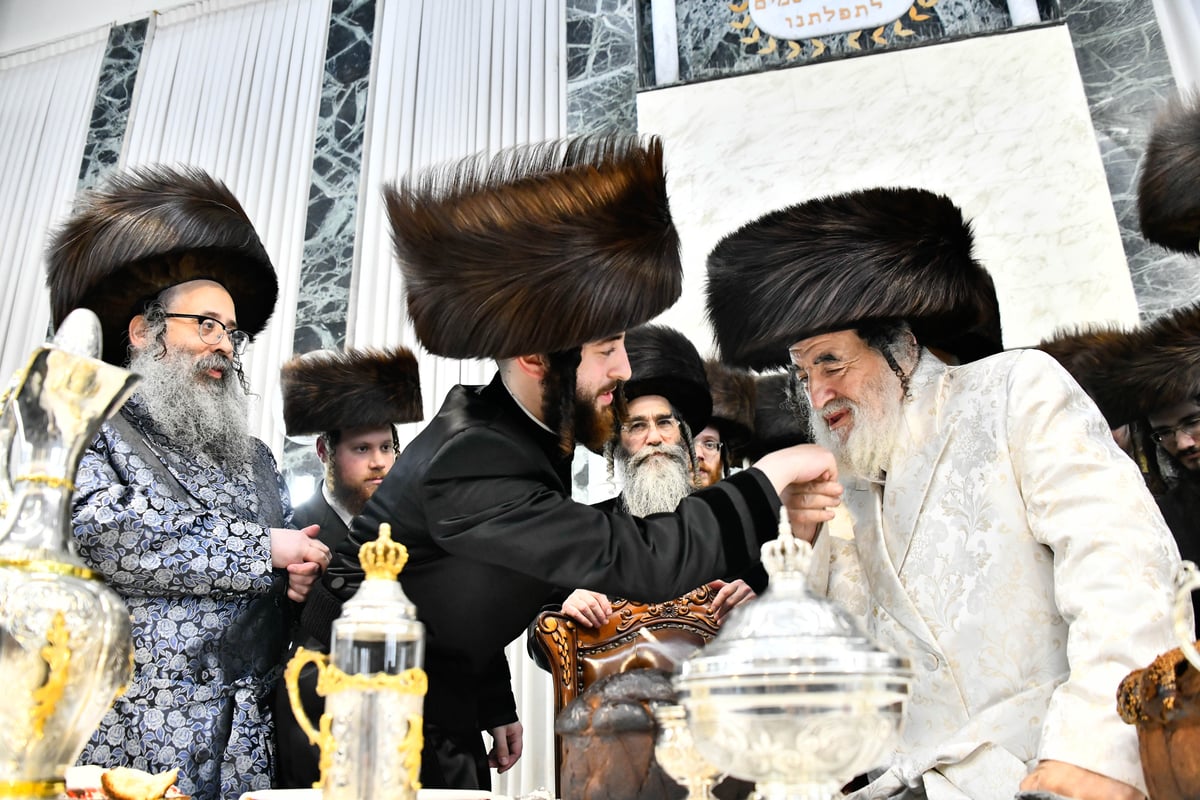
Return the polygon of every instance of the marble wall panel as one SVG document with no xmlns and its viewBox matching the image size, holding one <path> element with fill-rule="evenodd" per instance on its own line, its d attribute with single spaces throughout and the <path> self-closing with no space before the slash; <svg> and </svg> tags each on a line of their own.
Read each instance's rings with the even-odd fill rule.
<svg viewBox="0 0 1200 800">
<path fill-rule="evenodd" d="M 149 23 L 148 17 L 121 25 L 115 25 L 110 29 L 107 46 L 101 69 L 79 177 L 79 190 L 96 187 L 106 174 L 117 166 L 125 133 L 137 73 Z"/>
<path fill-rule="evenodd" d="M 1147 319 L 1200 299 L 1200 260 L 1173 254 L 1141 238 L 1136 206 L 1137 170 L 1154 116 L 1175 87 L 1151 0 L 1061 0 L 1065 18 L 1069 27 L 1108 181 L 1142 318 Z"/>
<path fill-rule="evenodd" d="M 702 315 L 705 256 L 720 237 L 765 212 L 819 195 L 878 185 L 915 185 L 948 194 L 974 222 L 977 255 L 994 277 L 1003 313 L 1005 344 L 1012 347 L 1033 344 L 1062 324 L 1098 321 L 1130 324 L 1137 319 L 1137 306 L 1068 31 L 1059 25 L 900 51 L 641 93 L 638 98 L 640 128 L 664 136 L 672 210 L 682 237 L 685 275 L 683 300 L 660 318 L 704 344 L 712 339 Z"/>
<path fill-rule="evenodd" d="M 713 3 L 696 0 L 682 0 L 676 4 L 681 82 L 702 80 L 914 46 L 1008 29 L 1011 23 L 1005 0 L 920 0 L 895 24 L 880 28 L 792 42 L 777 40 L 758 30 L 749 15 L 749 1 Z M 642 43 L 651 45 L 649 0 L 641 0 Z M 655 86 L 651 56 L 641 58 L 640 80 L 643 87 Z M 1045 18 L 1052 19 L 1053 9 L 1048 7 Z"/>
<path fill-rule="evenodd" d="M 351 276 L 368 94 L 368 85 L 376 7 L 375 0 L 334 0 L 332 5 L 312 173 L 294 343 L 296 352 L 339 347 L 344 343 Z"/>
<path fill-rule="evenodd" d="M 317 349 L 341 348 L 345 343 L 355 237 L 376 7 L 376 0 L 333 0 L 331 11 L 309 199 L 294 339 L 294 352 L 301 353 Z M 297 500 L 302 500 L 314 491 L 323 470 L 312 445 L 287 441 L 282 465 Z"/>
<path fill-rule="evenodd" d="M 567 132 L 574 134 L 608 131 L 634 132 L 637 128 L 635 96 L 637 85 L 637 15 L 636 0 L 567 0 L 566 12 L 567 76 Z"/>
</svg>

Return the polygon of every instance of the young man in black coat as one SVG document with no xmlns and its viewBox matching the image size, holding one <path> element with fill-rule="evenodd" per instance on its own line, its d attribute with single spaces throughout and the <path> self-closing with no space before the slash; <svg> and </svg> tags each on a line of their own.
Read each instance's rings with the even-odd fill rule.
<svg viewBox="0 0 1200 800">
<path fill-rule="evenodd" d="M 410 350 L 400 347 L 387 351 L 368 349 L 311 352 L 291 358 L 281 369 L 284 423 L 288 437 L 317 435 L 315 447 L 325 471 L 324 481 L 311 498 L 294 509 L 295 526 L 320 525 L 319 540 L 333 550 L 348 536 L 350 519 L 361 511 L 394 463 L 398 447 L 397 424 L 422 420 L 423 414 L 417 360 Z M 280 680 L 275 690 L 276 750 L 276 787 L 287 789 L 310 789 L 320 778 L 318 747 L 310 744 L 293 713 L 286 683 Z M 316 693 L 317 671 L 311 664 L 299 673 L 299 693 L 309 720 L 319 720 L 324 710 L 324 699 Z M 321 641 L 296 631 L 296 643 L 310 649 L 325 649 Z M 288 661 L 296 650 L 289 647 Z"/>
<path fill-rule="evenodd" d="M 683 500 L 676 512 L 640 519 L 623 512 L 604 512 L 572 500 L 570 465 L 576 442 L 598 451 L 615 431 L 614 403 L 630 373 L 623 332 L 664 311 L 681 293 L 679 242 L 668 208 L 660 142 L 604 138 L 547 143 L 504 152 L 490 162 L 475 159 L 417 177 L 387 191 L 387 204 L 415 334 L 428 351 L 446 357 L 496 359 L 499 371 L 489 385 L 452 388 L 437 416 L 408 447 L 352 526 L 305 617 L 306 628 L 323 633 L 362 578 L 356 551 L 386 521 L 410 555 L 400 581 L 426 627 L 427 694 L 421 784 L 433 788 L 487 788 L 489 764 L 503 772 L 520 757 L 522 738 L 503 648 L 523 633 L 556 586 L 578 586 L 649 601 L 670 599 L 706 581 L 738 574 L 758 559 L 760 545 L 776 535 L 781 493 L 792 483 L 806 483 L 832 507 L 841 495 L 832 456 L 815 446 L 769 454 L 753 468 Z M 490 731 L 495 747 L 487 754 L 479 731 Z M 822 509 L 813 515 L 828 520 L 833 512 Z"/>
</svg>

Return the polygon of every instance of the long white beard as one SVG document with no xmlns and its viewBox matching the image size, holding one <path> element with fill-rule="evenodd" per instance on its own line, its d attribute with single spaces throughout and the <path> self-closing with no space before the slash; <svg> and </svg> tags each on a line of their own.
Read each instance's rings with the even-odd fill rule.
<svg viewBox="0 0 1200 800">
<path fill-rule="evenodd" d="M 815 443 L 830 450 L 837 460 L 840 474 L 877 481 L 889 467 L 903 423 L 902 404 L 902 387 L 898 377 L 890 370 L 884 370 L 878 379 L 864 384 L 864 390 L 859 402 L 842 399 L 832 401 L 819 411 L 809 407 L 809 420 Z M 842 409 L 849 410 L 853 426 L 847 434 L 830 430 L 824 420 L 824 415 Z"/>
<path fill-rule="evenodd" d="M 252 441 L 248 431 L 248 405 L 247 398 L 228 359 L 215 354 L 195 358 L 183 352 L 169 350 L 160 357 L 155 357 L 152 347 L 134 353 L 129 369 L 142 377 L 137 393 L 157 426 L 175 448 L 190 454 L 205 454 L 223 466 L 239 468 L 248 465 L 252 452 Z M 207 370 L 218 366 L 225 370 L 221 381 L 206 377 Z"/>
<path fill-rule="evenodd" d="M 689 471 L 689 465 L 686 453 L 682 445 L 674 444 L 648 444 L 632 456 L 626 455 L 623 451 L 619 451 L 618 459 L 623 468 L 625 479 L 621 494 L 622 501 L 627 511 L 635 516 L 642 517 L 657 513 L 674 512 L 680 501 L 695 489 Z"/>
</svg>

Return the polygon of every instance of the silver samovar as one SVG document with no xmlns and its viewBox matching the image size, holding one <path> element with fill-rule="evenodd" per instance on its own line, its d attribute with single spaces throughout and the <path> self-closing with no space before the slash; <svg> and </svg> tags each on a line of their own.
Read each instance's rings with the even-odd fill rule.
<svg viewBox="0 0 1200 800">
<path fill-rule="evenodd" d="M 100 323 L 90 311 L 75 311 L 64 322 L 54 343 L 38 348 L 10 384 L 0 406 L 0 501 L 6 506 L 0 526 L 0 684 L 7 694 L 0 706 L 0 798 L 44 798 L 62 795 L 66 768 L 74 763 L 107 709 L 129 681 L 133 665 L 129 614 L 121 598 L 68 549 L 70 507 L 76 471 L 83 452 L 104 422 L 126 401 L 138 379 L 132 373 L 96 359 L 100 349 Z"/>
<path fill-rule="evenodd" d="M 719 771 L 757 783 L 758 797 L 767 800 L 829 800 L 853 777 L 886 762 L 897 740 L 912 675 L 908 660 L 881 650 L 861 630 L 849 614 L 832 601 L 812 595 L 806 584 L 811 545 L 794 538 L 783 514 L 778 539 L 763 546 L 763 562 L 770 576 L 769 588 L 755 601 L 736 607 L 715 639 L 683 663 L 674 683 L 680 704 L 685 708 L 696 750 Z"/>
<path fill-rule="evenodd" d="M 300 647 L 287 666 L 284 676 L 296 721 L 320 751 L 320 786 L 323 800 L 416 800 L 423 738 L 423 704 L 428 682 L 423 668 L 424 627 L 397 580 L 408 558 L 405 546 L 390 539 L 390 524 L 382 523 L 376 540 L 362 545 L 358 557 L 366 575 L 357 591 L 343 606 L 342 614 L 333 623 L 329 656 Z M 298 683 L 301 670 L 310 662 L 318 668 L 317 693 L 325 698 L 327 708 L 315 727 L 302 706 Z"/>
</svg>

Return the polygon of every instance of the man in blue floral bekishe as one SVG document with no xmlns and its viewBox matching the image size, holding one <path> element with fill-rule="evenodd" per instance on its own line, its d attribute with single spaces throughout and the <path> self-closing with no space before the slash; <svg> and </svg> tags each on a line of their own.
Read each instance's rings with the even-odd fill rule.
<svg viewBox="0 0 1200 800">
<path fill-rule="evenodd" d="M 118 176 L 103 189 L 86 196 L 49 244 L 48 275 L 55 324 L 78 306 L 96 311 L 104 329 L 104 358 L 143 376 L 137 393 L 102 429 L 81 460 L 73 509 L 73 533 L 80 555 L 121 594 L 132 616 L 135 666 L 131 684 L 106 715 L 81 755 L 81 763 L 134 767 L 153 772 L 179 767 L 178 788 L 198 800 L 216 800 L 271 786 L 274 760 L 270 698 L 285 643 L 284 596 L 301 601 L 328 561 L 328 549 L 315 538 L 317 528 L 290 530 L 292 508 L 271 452 L 248 432 L 247 395 L 239 357 L 252 336 L 264 329 L 278 294 L 274 269 L 245 212 L 225 186 L 199 171 L 153 168 Z"/>
</svg>

